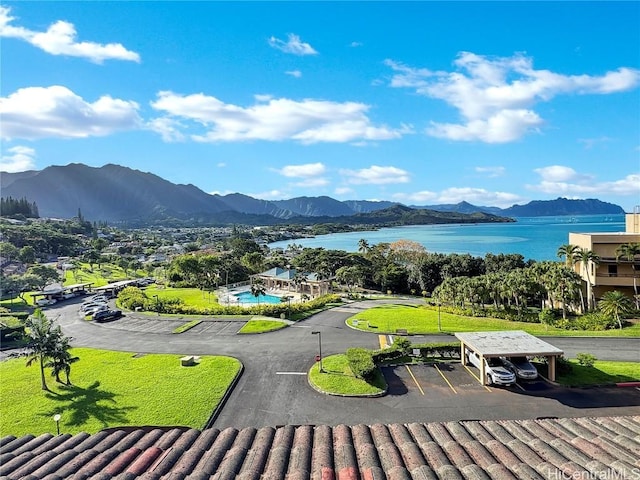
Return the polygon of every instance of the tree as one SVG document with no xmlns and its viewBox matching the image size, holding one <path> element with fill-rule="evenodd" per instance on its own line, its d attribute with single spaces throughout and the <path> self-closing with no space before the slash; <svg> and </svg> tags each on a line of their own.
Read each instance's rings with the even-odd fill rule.
<svg viewBox="0 0 640 480">
<path fill-rule="evenodd" d="M 26 245 L 20 249 L 18 256 L 20 261 L 25 264 L 31 264 L 35 263 L 36 257 L 36 253 L 34 248 L 30 245 Z"/>
<path fill-rule="evenodd" d="M 59 280 L 59 273 L 55 268 L 40 264 L 36 264 L 31 267 L 27 270 L 27 275 L 33 275 L 37 280 L 34 282 L 37 289 L 42 289 L 51 283 L 55 282 Z"/>
<path fill-rule="evenodd" d="M 258 273 L 262 271 L 264 264 L 264 255 L 260 252 L 251 252 L 244 254 L 241 258 L 241 264 L 247 268 L 251 273 Z"/>
<path fill-rule="evenodd" d="M 14 260 L 18 257 L 19 253 L 19 249 L 11 243 L 7 242 L 0 242 L 0 256 L 4 257 L 9 260 Z"/>
<path fill-rule="evenodd" d="M 636 309 L 640 309 L 640 298 L 638 295 L 636 270 L 635 257 L 640 255 L 640 243 L 627 243 L 619 246 L 616 251 L 616 261 L 619 262 L 621 257 L 623 258 L 631 263 L 633 278 L 634 298 L 636 306 Z"/>
<path fill-rule="evenodd" d="M 565 263 L 568 267 L 572 267 L 576 262 L 576 257 L 580 249 L 577 245 L 569 244 L 563 244 L 558 248 L 557 253 L 558 258 L 564 258 Z"/>
<path fill-rule="evenodd" d="M 369 252 L 370 248 L 370 246 L 367 240 L 363 238 L 358 241 L 358 251 L 364 255 L 365 255 Z"/>
<path fill-rule="evenodd" d="M 264 281 L 260 278 L 256 278 L 251 285 L 250 289 L 251 293 L 255 298 L 256 296 L 256 300 L 259 304 L 259 297 L 265 295 L 266 291 L 266 286 L 265 288 Z"/>
<path fill-rule="evenodd" d="M 631 300 L 625 295 L 621 291 L 609 291 L 604 293 L 601 299 L 598 303 L 598 307 L 602 313 L 610 318 L 614 318 L 618 323 L 620 329 L 622 329 L 622 325 L 621 316 L 625 315 L 631 312 L 633 306 Z"/>
<path fill-rule="evenodd" d="M 51 368 L 51 375 L 54 376 L 58 383 L 62 383 L 60 376 L 63 372 L 66 377 L 66 385 L 71 385 L 70 378 L 71 365 L 80 359 L 77 357 L 73 357 L 69 351 L 70 347 L 69 343 L 71 339 L 60 334 L 55 342 L 54 342 L 52 351 L 50 353 L 50 358 L 45 367 Z M 58 334 L 60 327 L 56 327 Z"/>
<path fill-rule="evenodd" d="M 576 253 L 576 257 L 581 264 L 581 268 L 585 271 L 588 286 L 587 297 L 587 304 L 586 308 L 587 310 L 595 306 L 595 296 L 593 290 L 593 285 L 591 281 L 590 272 L 591 264 L 598 265 L 601 259 L 591 249 L 582 248 Z"/>
<path fill-rule="evenodd" d="M 40 309 L 36 309 L 32 315 L 27 318 L 24 332 L 25 338 L 29 343 L 28 349 L 25 355 L 27 358 L 26 366 L 28 367 L 35 363 L 39 363 L 40 367 L 42 390 L 49 390 L 45 378 L 45 368 L 55 349 L 56 343 L 60 341 L 62 334 L 59 327 L 54 327 L 52 322 L 48 319 Z"/>
</svg>

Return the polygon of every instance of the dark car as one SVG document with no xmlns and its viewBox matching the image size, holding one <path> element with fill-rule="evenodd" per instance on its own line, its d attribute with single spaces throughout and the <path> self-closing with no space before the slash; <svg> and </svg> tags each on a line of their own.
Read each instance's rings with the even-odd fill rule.
<svg viewBox="0 0 640 480">
<path fill-rule="evenodd" d="M 103 322 L 113 320 L 118 318 L 122 316 L 121 310 L 104 310 L 96 312 L 93 316 L 93 320 L 97 322 Z"/>
<path fill-rule="evenodd" d="M 524 380 L 535 380 L 538 376 L 538 372 L 534 365 L 531 364 L 525 356 L 514 356 L 512 357 L 501 357 L 501 361 L 505 367 L 515 373 L 518 378 Z"/>
</svg>

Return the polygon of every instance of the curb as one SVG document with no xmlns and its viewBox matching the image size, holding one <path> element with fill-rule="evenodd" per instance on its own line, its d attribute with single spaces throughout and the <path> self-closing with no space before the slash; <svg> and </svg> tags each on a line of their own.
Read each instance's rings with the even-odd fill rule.
<svg viewBox="0 0 640 480">
<path fill-rule="evenodd" d="M 388 384 L 382 392 L 374 394 L 354 394 L 354 395 L 334 393 L 328 392 L 323 390 L 311 382 L 310 374 L 307 374 L 307 381 L 310 387 L 319 393 L 326 395 L 347 398 L 379 398 L 387 395 L 388 391 Z"/>
<path fill-rule="evenodd" d="M 244 364 L 240 360 L 236 358 L 240 364 L 240 368 L 233 380 L 231 384 L 227 389 L 225 393 L 220 401 L 217 406 L 212 413 L 202 430 L 204 430 L 212 428 L 215 421 L 222 410 L 231 394 L 234 390 L 237 384 L 245 369 Z"/>
</svg>

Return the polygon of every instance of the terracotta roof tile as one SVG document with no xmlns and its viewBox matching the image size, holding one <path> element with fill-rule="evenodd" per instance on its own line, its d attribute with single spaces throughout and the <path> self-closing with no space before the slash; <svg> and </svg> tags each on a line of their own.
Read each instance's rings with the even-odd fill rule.
<svg viewBox="0 0 640 480">
<path fill-rule="evenodd" d="M 197 431 L 193 429 L 148 427 L 105 430 L 96 434 L 26 436 L 19 438 L 7 436 L 0 440 L 0 477 L 4 480 L 197 480 L 202 479 L 229 480 L 359 480 L 512 479 L 615 478 L 638 478 L 640 463 L 640 416 L 537 420 L 393 424 L 385 425 L 291 426 Z"/>
</svg>

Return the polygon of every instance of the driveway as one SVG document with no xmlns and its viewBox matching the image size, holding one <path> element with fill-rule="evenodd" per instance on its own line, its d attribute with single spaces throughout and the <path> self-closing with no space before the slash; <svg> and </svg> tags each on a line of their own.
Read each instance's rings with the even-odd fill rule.
<svg viewBox="0 0 640 480">
<path fill-rule="evenodd" d="M 458 362 L 440 372 L 431 366 L 389 368 L 384 371 L 390 386 L 389 394 L 385 397 L 370 399 L 334 397 L 319 394 L 308 385 L 306 373 L 313 363 L 318 350 L 318 338 L 312 331 L 321 331 L 323 355 L 342 353 L 349 347 L 379 348 L 379 335 L 357 331 L 345 326 L 345 320 L 359 311 L 389 301 L 365 301 L 328 310 L 283 330 L 257 335 L 234 335 L 234 329 L 242 324 L 238 322 L 207 322 L 197 331 L 189 331 L 178 335 L 170 333 L 176 326 L 187 321 L 130 313 L 123 318 L 108 324 L 95 324 L 78 318 L 77 305 L 60 305 L 47 309 L 47 316 L 57 319 L 65 333 L 73 338 L 72 345 L 142 353 L 166 353 L 202 355 L 228 355 L 238 358 L 245 365 L 245 371 L 214 424 L 218 428 L 232 426 L 236 428 L 291 424 L 340 424 L 445 421 L 468 419 L 516 419 L 552 416 L 561 417 L 640 414 L 640 390 L 633 388 L 569 389 L 545 385 L 543 389 L 493 388 L 484 389 Z M 612 338 L 589 339 L 558 337 L 545 337 L 546 341 L 568 352 L 590 352 L 600 359 L 638 361 L 638 339 Z M 432 335 L 412 337 L 413 342 L 448 341 L 454 338 Z"/>
</svg>

